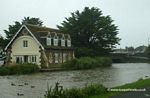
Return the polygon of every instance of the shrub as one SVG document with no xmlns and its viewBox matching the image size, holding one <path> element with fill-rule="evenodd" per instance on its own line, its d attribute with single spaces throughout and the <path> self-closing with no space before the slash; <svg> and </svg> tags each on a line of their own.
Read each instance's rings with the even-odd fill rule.
<svg viewBox="0 0 150 98">
<path fill-rule="evenodd" d="M 45 98 L 87 98 L 94 95 L 99 95 L 103 94 L 107 92 L 106 88 L 101 85 L 97 84 L 95 85 L 91 85 L 81 88 L 64 89 L 63 88 L 62 86 L 59 86 L 59 83 L 56 83 L 54 88 L 50 87 L 50 89 L 48 86 L 48 91 L 46 91 Z"/>
<path fill-rule="evenodd" d="M 39 70 L 38 66 L 35 64 L 18 64 L 20 65 L 10 66 L 6 66 L 0 67 L 0 75 L 5 75 L 18 74 L 26 74 L 38 72 Z"/>
<path fill-rule="evenodd" d="M 6 67 L 0 67 L 0 75 L 9 75 L 10 74 L 10 70 Z"/>
<path fill-rule="evenodd" d="M 106 93 L 107 91 L 105 87 L 99 84 L 94 84 L 96 85 L 90 85 L 83 88 L 82 91 L 85 95 L 89 96 L 96 95 L 100 95 Z"/>
<path fill-rule="evenodd" d="M 92 57 L 94 58 L 88 57 L 82 57 L 78 59 L 77 58 L 70 61 L 68 61 L 63 64 L 62 63 L 62 67 L 69 69 L 89 69 L 97 67 L 101 67 L 110 66 L 112 63 L 111 58 L 107 57 Z"/>
</svg>

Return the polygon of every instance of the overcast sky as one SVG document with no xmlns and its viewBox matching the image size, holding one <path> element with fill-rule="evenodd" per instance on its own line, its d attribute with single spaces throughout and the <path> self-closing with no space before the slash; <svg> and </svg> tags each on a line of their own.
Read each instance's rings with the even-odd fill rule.
<svg viewBox="0 0 150 98">
<path fill-rule="evenodd" d="M 85 6 L 92 7 L 97 7 L 101 9 L 104 15 L 110 15 L 114 21 L 114 25 L 115 24 L 118 26 L 119 32 L 118 36 L 122 39 L 120 42 L 121 45 L 117 47 L 125 48 L 123 47 L 128 46 L 132 46 L 136 47 L 142 45 L 147 45 L 148 43 L 148 38 L 150 38 L 150 0 L 0 0 L 0 34 L 4 36 L 5 36 L 4 32 L 3 31 L 4 29 L 8 29 L 8 25 L 10 24 L 14 24 L 14 21 L 22 21 L 20 20 L 24 18 L 22 17 L 35 17 L 39 18 L 43 21 L 45 26 L 49 27 L 56 28 L 56 25 L 58 25 L 63 21 L 65 17 L 69 17 L 71 12 L 78 10 L 82 11 L 83 10 Z"/>
</svg>

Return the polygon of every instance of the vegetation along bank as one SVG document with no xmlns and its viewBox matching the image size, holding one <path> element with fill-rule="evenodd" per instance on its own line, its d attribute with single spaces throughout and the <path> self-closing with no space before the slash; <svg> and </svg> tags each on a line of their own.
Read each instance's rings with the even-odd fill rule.
<svg viewBox="0 0 150 98">
<path fill-rule="evenodd" d="M 50 87 L 49 86 L 44 97 L 47 98 L 110 98 L 112 96 L 117 96 L 125 92 L 116 92 L 110 91 L 105 87 L 99 84 L 97 84 L 86 86 L 82 88 L 77 88 L 67 89 L 63 89 L 63 87 L 58 84 L 60 83 L 56 83 L 54 88 Z M 135 88 L 139 89 L 138 88 L 140 89 L 148 87 L 150 87 L 150 79 L 146 79 L 144 80 L 139 80 L 135 82 L 127 84 L 120 86 L 112 88 L 115 89 L 137 89 Z"/>
<path fill-rule="evenodd" d="M 62 65 L 63 68 L 70 69 L 78 70 L 79 69 L 89 69 L 99 67 L 104 67 L 111 66 L 112 62 L 111 58 L 109 57 L 82 57 L 80 58 L 76 58 L 70 61 L 68 61 L 63 64 Z"/>
<path fill-rule="evenodd" d="M 35 64 L 18 64 L 20 65 L 10 66 L 4 66 L 0 67 L 0 75 L 9 75 L 18 74 L 16 75 L 25 74 L 29 74 L 37 72 L 39 72 L 39 67 Z"/>
</svg>

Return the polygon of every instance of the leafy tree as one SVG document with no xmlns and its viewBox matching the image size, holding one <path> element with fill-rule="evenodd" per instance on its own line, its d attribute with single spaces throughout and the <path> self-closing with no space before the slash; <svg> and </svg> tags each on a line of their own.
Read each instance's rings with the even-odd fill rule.
<svg viewBox="0 0 150 98">
<path fill-rule="evenodd" d="M 21 23 L 17 21 L 16 20 L 14 25 L 9 25 L 8 30 L 4 30 L 4 32 L 6 35 L 7 42 L 9 42 L 14 35 L 19 29 L 21 27 Z"/>
<path fill-rule="evenodd" d="M 3 49 L 6 44 L 5 41 L 5 40 L 0 34 L 0 50 L 2 48 Z"/>
<path fill-rule="evenodd" d="M 17 31 L 18 31 L 22 24 L 30 24 L 42 26 L 43 24 L 43 22 L 38 18 L 37 18 L 23 17 L 25 18 L 21 20 L 23 21 L 21 23 L 17 21 L 16 20 L 14 25 L 9 25 L 8 30 L 4 30 L 4 32 L 6 35 L 6 43 L 8 43 Z"/>
<path fill-rule="evenodd" d="M 65 18 L 65 21 L 62 22 L 61 25 L 56 26 L 62 31 L 70 34 L 71 35 L 72 43 L 76 47 L 76 56 L 78 56 L 81 54 L 86 54 L 81 56 L 91 56 L 96 55 L 109 54 L 110 50 L 115 47 L 115 44 L 120 44 L 118 43 L 120 39 L 117 36 L 118 32 L 117 25 L 116 27 L 114 23 L 113 25 L 113 21 L 110 16 L 103 16 L 102 11 L 99 9 L 94 7 L 90 8 L 86 6 L 82 12 L 77 11 L 73 13 L 71 13 L 71 17 Z M 85 51 L 91 51 L 89 52 L 84 53 Z M 92 54 L 91 55 L 88 53 L 92 52 Z M 88 49 L 85 49 L 86 48 Z"/>
<path fill-rule="evenodd" d="M 149 45 L 146 50 L 145 53 L 148 58 L 150 58 L 150 45 Z"/>
<path fill-rule="evenodd" d="M 27 24 L 25 23 L 30 24 L 41 26 L 43 25 L 43 22 L 38 18 L 36 18 L 24 17 L 23 21 L 22 19 L 22 24 Z"/>
</svg>

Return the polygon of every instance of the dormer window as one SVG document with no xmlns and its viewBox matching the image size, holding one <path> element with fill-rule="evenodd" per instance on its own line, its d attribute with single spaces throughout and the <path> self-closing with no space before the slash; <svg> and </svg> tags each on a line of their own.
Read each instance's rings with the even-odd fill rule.
<svg viewBox="0 0 150 98">
<path fill-rule="evenodd" d="M 70 47 L 71 47 L 71 40 L 69 39 L 67 39 L 67 46 Z"/>
<path fill-rule="evenodd" d="M 71 47 L 71 39 L 69 35 L 67 37 L 67 47 Z"/>
<path fill-rule="evenodd" d="M 54 46 L 58 46 L 58 36 L 56 34 L 54 37 Z"/>
<path fill-rule="evenodd" d="M 64 48 L 65 44 L 65 38 L 63 34 L 61 41 L 61 46 L 63 46 Z"/>
<path fill-rule="evenodd" d="M 51 37 L 49 35 L 46 39 L 46 42 L 49 47 L 51 44 Z"/>
</svg>

